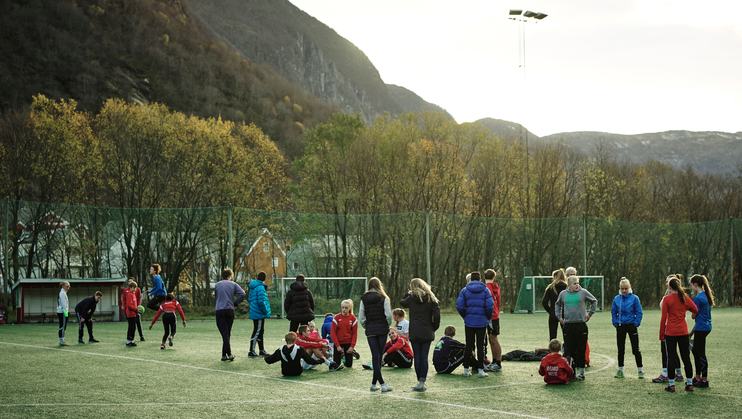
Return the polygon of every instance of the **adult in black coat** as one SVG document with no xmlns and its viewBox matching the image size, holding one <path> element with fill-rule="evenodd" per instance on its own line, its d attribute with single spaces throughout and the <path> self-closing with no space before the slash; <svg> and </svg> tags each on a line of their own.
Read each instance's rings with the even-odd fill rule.
<svg viewBox="0 0 742 419">
<path fill-rule="evenodd" d="M 435 337 L 435 332 L 440 326 L 440 315 L 439 302 L 431 289 L 430 285 L 420 278 L 413 278 L 410 283 L 409 292 L 401 302 L 402 306 L 409 309 L 409 338 L 413 348 L 415 371 L 419 382 L 411 390 L 422 392 L 426 390 L 425 384 L 428 370 L 428 357 L 431 344 Z"/>
<path fill-rule="evenodd" d="M 305 276 L 300 274 L 296 276 L 296 281 L 290 285 L 289 290 L 285 295 L 284 308 L 287 318 L 290 322 L 289 331 L 297 332 L 299 325 L 306 324 L 314 319 L 314 310 L 315 306 L 312 294 L 308 289 L 305 283 Z"/>
<path fill-rule="evenodd" d="M 560 323 L 555 312 L 556 302 L 560 293 L 568 287 L 564 270 L 558 269 L 551 274 L 553 279 L 549 286 L 546 287 L 542 300 L 542 305 L 549 316 L 548 322 L 549 328 L 549 341 L 557 338 L 557 330 L 560 325 Z"/>
<path fill-rule="evenodd" d="M 100 342 L 93 337 L 93 326 L 92 317 L 96 309 L 97 304 L 100 300 L 102 296 L 102 292 L 96 291 L 95 295 L 86 298 L 82 300 L 75 306 L 75 310 L 79 325 L 78 342 L 80 344 L 84 344 L 83 337 L 83 330 L 84 326 L 87 326 L 89 339 L 88 340 L 89 343 L 95 343 Z"/>
</svg>

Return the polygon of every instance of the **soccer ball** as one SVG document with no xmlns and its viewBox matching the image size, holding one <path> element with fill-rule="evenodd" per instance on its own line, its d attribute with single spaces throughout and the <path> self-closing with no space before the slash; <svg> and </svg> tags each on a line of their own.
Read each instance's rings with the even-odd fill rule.
<svg viewBox="0 0 742 419">
<path fill-rule="evenodd" d="M 145 313 L 145 307 L 141 305 L 140 304 L 137 308 L 137 310 L 140 315 Z"/>
</svg>

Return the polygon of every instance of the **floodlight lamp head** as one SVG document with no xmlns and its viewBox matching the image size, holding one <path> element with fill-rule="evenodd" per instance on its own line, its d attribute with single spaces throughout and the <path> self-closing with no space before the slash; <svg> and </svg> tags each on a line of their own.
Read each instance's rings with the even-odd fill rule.
<svg viewBox="0 0 742 419">
<path fill-rule="evenodd" d="M 522 10 L 514 9 L 510 9 L 509 14 L 511 16 L 520 16 L 522 14 Z"/>
<path fill-rule="evenodd" d="M 536 19 L 541 20 L 548 16 L 547 14 L 542 13 L 538 13 L 533 17 Z"/>
<path fill-rule="evenodd" d="M 522 15 L 526 17 L 529 18 L 535 17 L 538 13 L 530 11 L 525 11 Z"/>
</svg>

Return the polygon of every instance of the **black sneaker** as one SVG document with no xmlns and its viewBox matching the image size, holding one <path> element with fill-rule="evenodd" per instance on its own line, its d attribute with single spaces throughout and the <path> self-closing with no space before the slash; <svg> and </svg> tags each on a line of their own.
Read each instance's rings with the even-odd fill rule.
<svg viewBox="0 0 742 419">
<path fill-rule="evenodd" d="M 160 348 L 161 350 L 165 350 L 165 345 L 163 344 L 161 344 Z"/>
<path fill-rule="evenodd" d="M 221 361 L 227 361 L 229 360 L 227 356 L 225 355 L 224 354 L 221 358 Z"/>
<path fill-rule="evenodd" d="M 356 351 L 354 350 L 352 355 L 354 359 L 359 360 L 360 358 L 360 354 Z"/>
<path fill-rule="evenodd" d="M 337 363 L 333 363 L 329 366 L 329 370 L 335 372 L 333 371 L 338 371 L 343 369 L 345 367 L 341 364 Z"/>
<path fill-rule="evenodd" d="M 258 357 L 258 354 L 257 353 L 253 351 L 249 351 L 248 353 L 248 357 L 253 358 Z"/>
<path fill-rule="evenodd" d="M 233 361 L 235 358 L 235 356 L 231 354 L 227 356 L 227 360 L 229 361 Z"/>
<path fill-rule="evenodd" d="M 79 341 L 78 339 L 78 344 L 85 344 L 85 343 L 81 338 Z"/>
<path fill-rule="evenodd" d="M 140 342 L 144 342 L 145 340 L 146 339 L 142 336 L 140 336 Z"/>
<path fill-rule="evenodd" d="M 269 354 L 264 350 L 260 350 L 258 355 L 262 357 L 269 356 Z"/>
<path fill-rule="evenodd" d="M 168 345 L 172 347 L 173 345 L 173 338 L 174 337 L 170 336 L 168 338 Z"/>
<path fill-rule="evenodd" d="M 362 368 L 365 370 L 371 370 L 373 369 L 372 365 L 368 364 L 362 364 Z"/>
<path fill-rule="evenodd" d="M 685 387 L 685 391 L 688 392 L 693 392 L 694 390 L 694 386 L 691 384 L 686 384 Z"/>
<path fill-rule="evenodd" d="M 666 387 L 665 386 L 665 391 L 672 393 L 674 393 L 676 392 L 675 387 L 674 385 L 670 385 Z"/>
<path fill-rule="evenodd" d="M 99 341 L 94 338 L 90 338 L 88 342 L 91 343 L 99 343 Z"/>
<path fill-rule="evenodd" d="M 125 345 L 128 347 L 135 347 L 138 345 L 134 342 L 130 342 Z"/>
</svg>

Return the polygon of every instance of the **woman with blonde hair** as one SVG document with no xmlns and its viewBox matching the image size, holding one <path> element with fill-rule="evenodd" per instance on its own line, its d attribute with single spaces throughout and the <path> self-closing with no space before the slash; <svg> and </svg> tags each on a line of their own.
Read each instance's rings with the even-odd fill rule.
<svg viewBox="0 0 742 419">
<path fill-rule="evenodd" d="M 580 278 L 574 275 L 567 278 L 568 288 L 561 292 L 555 305 L 555 312 L 562 325 L 565 337 L 565 342 L 574 361 L 576 378 L 580 380 L 584 380 L 585 359 L 586 347 L 588 339 L 588 330 L 587 323 L 597 309 L 597 299 L 588 291 L 580 286 Z"/>
<path fill-rule="evenodd" d="M 561 269 L 557 269 L 552 272 L 552 281 L 545 290 L 542 300 L 542 306 L 548 314 L 549 337 L 549 341 L 557 338 L 557 330 L 560 324 L 559 320 L 555 312 L 555 303 L 560 293 L 567 288 L 566 276 L 564 271 Z"/>
<path fill-rule="evenodd" d="M 425 385 L 428 369 L 428 359 L 430 346 L 435 337 L 435 332 L 440 326 L 440 314 L 439 301 L 432 291 L 430 285 L 420 278 L 412 278 L 408 293 L 401 302 L 402 306 L 409 309 L 410 325 L 409 334 L 413 352 L 415 370 L 418 382 L 411 390 L 423 392 L 427 389 Z"/>
<path fill-rule="evenodd" d="M 627 334 L 628 334 L 638 370 L 638 378 L 643 380 L 644 374 L 641 353 L 639 347 L 638 327 L 640 326 L 643 315 L 643 312 L 640 300 L 632 291 L 630 282 L 627 278 L 622 277 L 619 284 L 619 294 L 615 296 L 612 305 L 612 323 L 616 329 L 616 333 L 618 356 L 618 369 L 614 378 L 624 378 L 624 370 L 625 342 Z"/>
<path fill-rule="evenodd" d="M 388 332 L 392 317 L 392 313 L 390 300 L 384 289 L 380 279 L 376 277 L 372 277 L 369 281 L 368 286 L 368 291 L 362 295 L 359 307 L 359 321 L 364 328 L 367 339 L 372 355 L 372 362 L 373 376 L 370 390 L 375 391 L 379 390 L 378 383 L 381 387 L 381 392 L 387 392 L 393 390 L 384 380 L 381 373 L 382 360 Z"/>
</svg>

